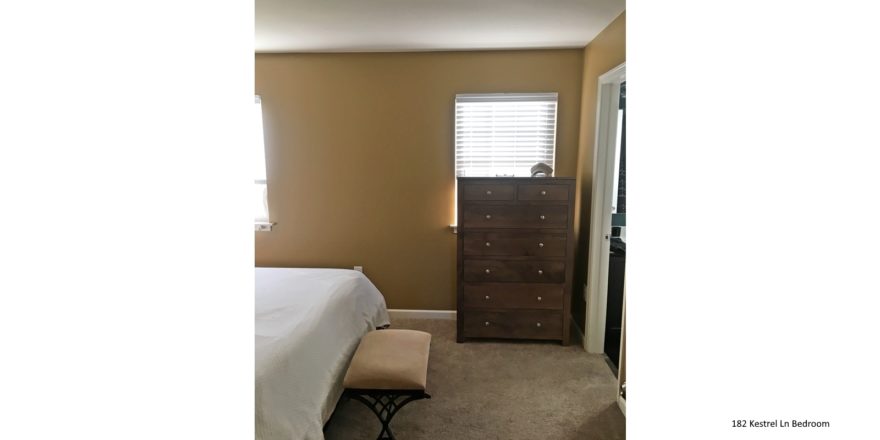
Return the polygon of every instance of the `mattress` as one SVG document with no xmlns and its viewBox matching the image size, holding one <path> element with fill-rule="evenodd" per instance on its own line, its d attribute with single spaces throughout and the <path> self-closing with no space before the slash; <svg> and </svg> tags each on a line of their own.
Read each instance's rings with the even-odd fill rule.
<svg viewBox="0 0 880 440">
<path fill-rule="evenodd" d="M 334 269 L 256 268 L 255 336 L 256 340 L 256 381 L 255 386 L 256 438 L 262 440 L 324 439 L 322 427 L 332 413 L 342 391 L 342 379 L 361 337 L 370 330 L 390 324 L 384 297 L 363 273 L 350 270 Z"/>
</svg>

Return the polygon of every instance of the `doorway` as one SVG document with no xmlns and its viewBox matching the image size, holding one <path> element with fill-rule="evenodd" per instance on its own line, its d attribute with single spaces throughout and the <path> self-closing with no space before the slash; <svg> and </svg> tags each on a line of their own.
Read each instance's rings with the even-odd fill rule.
<svg viewBox="0 0 880 440">
<path fill-rule="evenodd" d="M 599 77 L 596 134 L 594 153 L 588 259 L 586 321 L 584 347 L 590 353 L 605 353 L 616 370 L 620 358 L 621 328 L 624 304 L 623 297 L 623 286 L 625 281 L 626 227 L 626 148 L 625 135 L 626 87 L 625 64 L 621 64 Z"/>
<path fill-rule="evenodd" d="M 615 370 L 619 368 L 620 353 L 622 332 L 623 306 L 626 254 L 626 105 L 626 81 L 620 83 L 619 102 L 617 115 L 618 121 L 617 139 L 615 151 L 615 165 L 613 175 L 611 217 L 611 225 L 608 276 L 604 350 Z"/>
</svg>

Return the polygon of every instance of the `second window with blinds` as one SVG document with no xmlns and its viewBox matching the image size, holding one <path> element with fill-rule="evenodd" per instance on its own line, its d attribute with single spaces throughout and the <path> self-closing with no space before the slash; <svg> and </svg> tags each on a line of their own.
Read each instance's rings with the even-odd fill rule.
<svg viewBox="0 0 880 440">
<path fill-rule="evenodd" d="M 518 177 L 531 175 L 531 167 L 540 162 L 554 168 L 558 93 L 504 93 L 500 94 L 456 94 L 455 107 L 455 169 L 457 177 Z"/>
</svg>

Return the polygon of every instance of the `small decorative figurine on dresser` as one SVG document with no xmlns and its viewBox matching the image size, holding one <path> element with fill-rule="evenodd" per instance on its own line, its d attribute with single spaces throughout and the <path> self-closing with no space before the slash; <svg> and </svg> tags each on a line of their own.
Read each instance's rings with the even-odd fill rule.
<svg viewBox="0 0 880 440">
<path fill-rule="evenodd" d="M 539 162 L 530 168 L 532 178 L 533 177 L 547 177 L 552 176 L 553 170 L 550 166 L 542 162 Z"/>
</svg>

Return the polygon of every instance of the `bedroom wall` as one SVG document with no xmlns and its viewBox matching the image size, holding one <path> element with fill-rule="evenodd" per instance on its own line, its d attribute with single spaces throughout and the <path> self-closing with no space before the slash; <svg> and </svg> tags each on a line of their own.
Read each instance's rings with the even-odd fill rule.
<svg viewBox="0 0 880 440">
<path fill-rule="evenodd" d="M 581 330 L 585 329 L 585 311 L 586 305 L 583 295 L 583 286 L 586 279 L 589 238 L 594 149 L 598 83 L 599 76 L 626 61 L 626 17 L 624 12 L 605 28 L 583 51 L 582 97 L 578 146 L 578 161 L 577 165 L 578 189 L 576 196 L 576 213 L 575 224 L 578 241 L 575 262 L 576 271 L 574 281 L 575 289 L 573 296 L 572 313 L 575 321 Z"/>
<path fill-rule="evenodd" d="M 453 114 L 455 93 L 540 92 L 557 91 L 559 95 L 556 175 L 574 178 L 578 169 L 580 108 L 585 53 L 583 49 L 553 50 L 345 54 L 256 54 L 256 93 L 262 96 L 268 168 L 270 218 L 277 224 L 271 232 L 256 232 L 256 266 L 341 267 L 360 265 L 385 296 L 390 308 L 451 310 L 455 308 L 455 236 L 447 227 L 453 220 L 454 165 L 453 160 Z"/>
</svg>

